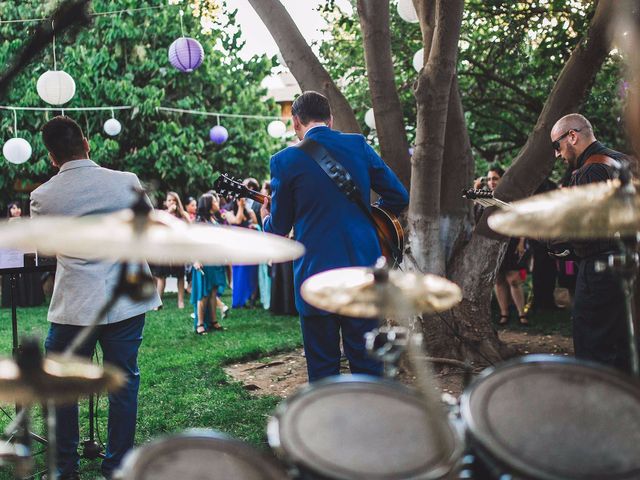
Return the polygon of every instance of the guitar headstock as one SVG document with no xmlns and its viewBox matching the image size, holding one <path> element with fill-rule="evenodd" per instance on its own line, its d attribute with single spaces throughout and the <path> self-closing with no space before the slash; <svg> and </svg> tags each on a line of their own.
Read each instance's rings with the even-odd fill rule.
<svg viewBox="0 0 640 480">
<path fill-rule="evenodd" d="M 480 199 L 493 199 L 494 197 L 493 192 L 489 190 L 483 189 L 469 189 L 467 190 L 463 190 L 462 196 L 467 199 L 471 200 Z"/>
<path fill-rule="evenodd" d="M 231 196 L 235 199 L 242 197 L 250 197 L 251 191 L 237 179 L 223 173 L 214 181 L 213 189 L 218 193 L 225 196 Z"/>
</svg>

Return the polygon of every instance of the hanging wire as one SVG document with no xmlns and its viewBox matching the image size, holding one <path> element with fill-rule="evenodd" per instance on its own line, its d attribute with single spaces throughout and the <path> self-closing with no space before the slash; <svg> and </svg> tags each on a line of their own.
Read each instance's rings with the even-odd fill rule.
<svg viewBox="0 0 640 480">
<path fill-rule="evenodd" d="M 58 70 L 57 69 L 56 52 L 55 28 L 54 30 L 54 22 L 52 19 L 51 23 L 52 33 L 52 39 L 53 55 L 54 71 Z"/>
<path fill-rule="evenodd" d="M 266 120 L 287 120 L 291 117 L 260 115 L 236 114 L 216 112 L 210 112 L 193 110 L 183 109 L 164 107 L 156 107 L 156 111 L 164 111 L 178 113 L 194 114 L 195 115 L 228 117 L 233 118 L 259 119 Z"/>
<path fill-rule="evenodd" d="M 13 109 L 14 121 L 14 137 L 18 138 L 17 137 L 17 114 L 15 109 Z"/>
<path fill-rule="evenodd" d="M 111 110 L 111 115 L 112 117 L 110 118 L 115 119 L 115 115 L 113 107 Z"/>
<path fill-rule="evenodd" d="M 95 12 L 88 15 L 94 17 L 120 14 L 121 13 L 129 13 L 148 10 L 157 9 L 163 9 L 167 7 L 172 7 L 175 5 L 162 5 L 158 6 L 152 6 L 136 8 L 128 9 L 115 10 L 111 11 L 99 12 Z M 10 20 L 0 20 L 0 24 L 15 23 L 21 23 L 38 22 L 48 20 L 48 18 L 45 17 L 41 18 L 18 19 Z"/>
<path fill-rule="evenodd" d="M 217 123 L 218 127 L 220 124 L 220 115 L 216 115 Z"/>
<path fill-rule="evenodd" d="M 185 37 L 183 23 L 184 10 L 180 9 L 179 14 L 181 31 L 183 39 Z"/>
</svg>

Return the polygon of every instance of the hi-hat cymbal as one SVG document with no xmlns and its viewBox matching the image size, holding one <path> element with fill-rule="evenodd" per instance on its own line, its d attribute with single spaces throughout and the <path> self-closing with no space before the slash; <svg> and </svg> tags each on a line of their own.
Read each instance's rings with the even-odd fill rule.
<svg viewBox="0 0 640 480">
<path fill-rule="evenodd" d="M 42 365 L 27 373 L 20 369 L 16 362 L 10 359 L 0 359 L 0 400 L 25 404 L 41 403 L 52 400 L 58 403 L 62 403 L 75 401 L 78 396 L 87 395 L 105 390 L 114 391 L 121 387 L 126 381 L 124 374 L 118 369 L 108 365 L 100 366 L 76 357 L 64 358 L 57 356 L 49 356 L 42 361 Z"/>
<path fill-rule="evenodd" d="M 280 262 L 299 258 L 304 252 L 304 248 L 300 243 L 275 235 L 259 232 L 245 228 L 196 224 L 188 224 L 163 211 L 151 211 L 146 222 L 138 231 L 138 220 L 130 209 L 106 215 L 95 215 L 80 217 L 52 217 L 47 216 L 6 223 L 0 226 L 0 247 L 17 249 L 25 251 L 37 251 L 43 255 L 62 255 L 80 258 L 138 262 L 145 260 L 155 264 L 186 263 L 197 261 L 207 264 L 257 264 L 269 261 Z"/>
<path fill-rule="evenodd" d="M 301 287 L 302 297 L 310 304 L 323 310 L 348 316 L 365 318 L 410 316 L 421 313 L 433 313 L 448 310 L 461 301 L 462 295 L 460 288 L 455 284 L 444 278 L 429 274 L 425 275 L 395 271 L 388 272 L 388 279 L 380 281 L 376 279 L 372 269 L 364 267 L 351 267 L 331 270 L 314 275 L 305 281 Z"/>
<path fill-rule="evenodd" d="M 622 187 L 619 180 L 609 181 L 556 190 L 511 203 L 509 207 L 495 213 L 489 217 L 488 223 L 491 228 L 499 233 L 515 237 L 525 237 L 545 239 L 586 239 L 609 238 L 619 235 L 624 236 L 635 236 L 640 230 L 640 198 L 631 184 Z"/>
</svg>

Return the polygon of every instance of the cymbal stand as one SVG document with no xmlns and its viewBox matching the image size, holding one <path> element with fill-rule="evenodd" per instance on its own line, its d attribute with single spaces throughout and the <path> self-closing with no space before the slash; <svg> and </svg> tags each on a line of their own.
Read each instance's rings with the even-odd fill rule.
<svg viewBox="0 0 640 480">
<path fill-rule="evenodd" d="M 427 415 L 428 422 L 433 432 L 435 440 L 433 444 L 443 452 L 451 444 L 451 439 L 448 433 L 447 413 L 441 402 L 435 386 L 437 382 L 429 365 L 424 362 L 424 354 L 421 347 L 421 334 L 419 340 L 417 335 L 411 333 L 410 318 L 399 317 L 398 320 L 403 323 L 402 327 L 407 335 L 407 341 L 397 342 L 405 345 L 413 366 L 416 379 L 416 387 L 422 398 L 422 403 Z M 378 311 L 383 311 L 383 306 L 392 304 L 392 300 L 384 293 L 390 290 L 382 287 L 389 281 L 389 268 L 385 260 L 382 256 L 376 263 L 373 270 L 374 284 L 380 287 L 376 300 L 378 304 Z M 394 348 L 394 339 L 388 353 L 394 352 L 390 359 L 397 354 L 398 346 Z M 442 475 L 448 474 L 450 468 L 442 464 Z M 447 459 L 447 454 L 441 456 Z"/>
<path fill-rule="evenodd" d="M 638 349 L 638 332 L 635 318 L 634 291 L 634 287 L 640 265 L 640 259 L 637 251 L 637 247 L 640 240 L 637 238 L 633 241 L 626 241 L 620 240 L 621 249 L 621 253 L 609 255 L 606 262 L 596 262 L 595 268 L 596 272 L 611 271 L 617 273 L 619 276 L 625 299 L 625 306 L 627 326 L 629 337 L 629 346 L 631 369 L 632 376 L 640 377 L 640 361 Z"/>
</svg>

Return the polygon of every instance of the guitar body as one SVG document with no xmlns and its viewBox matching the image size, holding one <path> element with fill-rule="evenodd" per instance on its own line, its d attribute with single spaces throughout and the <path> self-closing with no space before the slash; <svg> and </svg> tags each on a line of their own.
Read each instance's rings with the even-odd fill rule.
<svg viewBox="0 0 640 480">
<path fill-rule="evenodd" d="M 380 206 L 372 205 L 371 212 L 376 224 L 376 229 L 383 256 L 387 259 L 389 265 L 393 265 L 402 261 L 402 253 L 404 249 L 404 231 L 396 215 Z M 400 254 L 400 258 L 395 258 L 389 243 L 395 247 Z"/>
<path fill-rule="evenodd" d="M 404 245 L 404 231 L 396 215 L 384 208 L 377 205 L 371 205 L 371 211 L 383 256 L 387 259 L 389 265 L 394 266 L 401 262 Z M 245 197 L 261 203 L 268 197 L 260 193 L 251 190 L 241 183 L 225 174 L 221 174 L 214 183 L 214 190 L 224 195 L 233 195 L 237 197 Z M 396 254 L 394 257 L 394 250 Z"/>
</svg>

